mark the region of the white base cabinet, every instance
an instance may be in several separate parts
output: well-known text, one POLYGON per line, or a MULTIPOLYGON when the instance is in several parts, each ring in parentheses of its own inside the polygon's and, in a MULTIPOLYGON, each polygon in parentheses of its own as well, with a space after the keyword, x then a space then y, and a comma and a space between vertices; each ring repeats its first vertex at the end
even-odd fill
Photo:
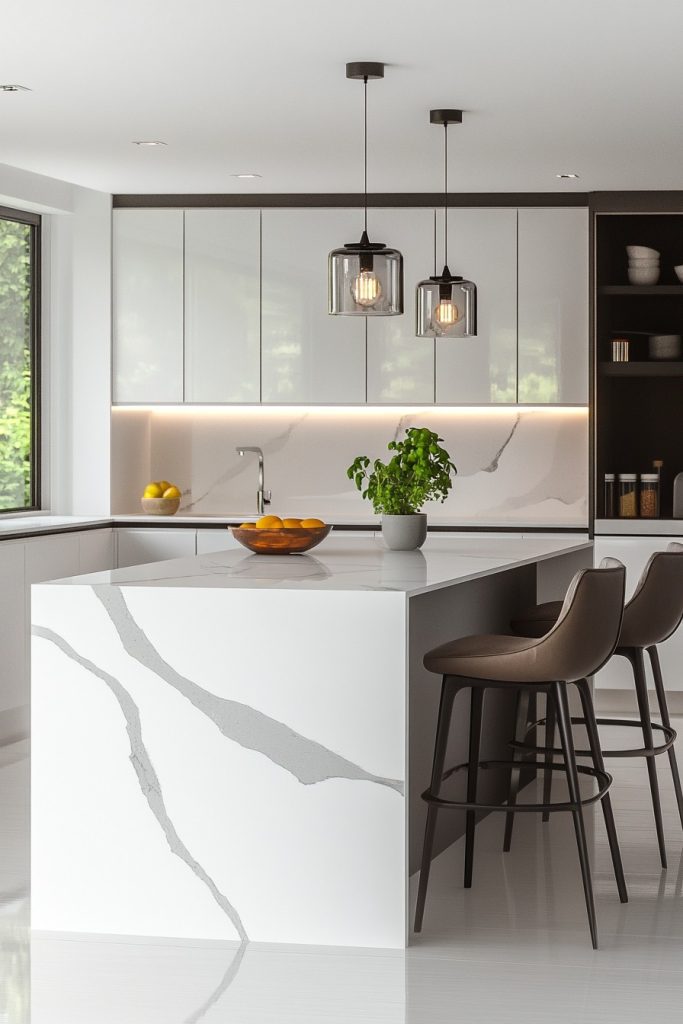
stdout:
MULTIPOLYGON (((658 537, 596 537, 594 543, 594 556, 596 567, 604 557, 618 558, 625 566, 627 574, 626 587, 627 601, 632 594, 647 562, 655 551, 665 550, 671 541, 681 541, 680 537, 658 537)), ((683 627, 679 629, 670 639, 658 646, 665 688, 672 691, 683 691, 683 674, 680 669, 683 664, 683 627)), ((615 657, 608 664, 595 678, 595 685, 600 688, 609 689, 634 690, 632 671, 625 658, 615 657)), ((654 688, 646 656, 646 667, 648 671, 648 686, 654 688)))
POLYGON ((153 527, 146 529, 117 529, 117 564, 118 568, 196 555, 196 531, 192 529, 176 528, 153 527))

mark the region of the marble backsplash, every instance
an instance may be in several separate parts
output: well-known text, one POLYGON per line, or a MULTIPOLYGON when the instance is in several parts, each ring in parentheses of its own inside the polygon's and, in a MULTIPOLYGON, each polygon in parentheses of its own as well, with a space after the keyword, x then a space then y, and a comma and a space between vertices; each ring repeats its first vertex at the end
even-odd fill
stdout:
POLYGON ((431 519, 459 525, 490 526, 587 526, 588 517, 588 413, 586 408, 435 408, 403 410, 376 408, 279 408, 245 407, 229 409, 182 407, 175 409, 114 409, 112 413, 112 513, 127 514, 140 511, 139 496, 148 480, 164 478, 176 483, 184 493, 181 508, 186 514, 254 514, 258 467, 254 456, 238 457, 236 445, 259 445, 265 454, 266 487, 272 490, 271 510, 277 514, 368 518, 373 512, 346 477, 346 469, 358 454, 387 458, 386 444, 411 424, 438 430, 459 471, 447 502, 426 507, 431 519))

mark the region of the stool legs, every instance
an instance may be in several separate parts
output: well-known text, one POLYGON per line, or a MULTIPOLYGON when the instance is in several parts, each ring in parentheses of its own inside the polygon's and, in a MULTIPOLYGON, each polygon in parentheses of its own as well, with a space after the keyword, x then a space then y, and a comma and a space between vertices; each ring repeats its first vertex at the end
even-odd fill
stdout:
MULTIPOLYGON (((552 783, 552 779, 553 773, 551 767, 553 760, 553 752, 555 737, 555 726, 556 714, 554 701, 552 695, 547 693, 546 710, 545 744, 546 750, 544 758, 545 764, 543 794, 543 804, 549 804, 551 799, 552 783)), ((542 812, 542 822, 548 822, 550 818, 550 812, 546 810, 542 812)))
MULTIPOLYGON (((594 767, 604 772, 604 763, 590 689, 587 679, 583 679, 577 682, 589 744, 591 750, 594 767)), ((601 802, 615 876, 620 899, 622 903, 628 902, 628 897, 611 802, 610 794, 606 793, 601 802)))
MULTIPOLYGON (((515 729, 513 739, 519 741, 524 741, 528 724, 530 697, 530 690, 520 690, 517 697, 515 720, 515 729)), ((512 759, 515 763, 511 769, 507 805, 513 807, 516 803, 519 788, 523 752, 513 747, 512 759)), ((503 848, 504 852, 509 852, 511 845, 512 834, 514 822, 514 812, 506 813, 504 843, 503 848)))
MULTIPOLYGON (((437 726, 430 790, 436 796, 440 791, 447 749, 453 703, 457 689, 454 685, 448 683, 448 679, 444 676, 442 687, 437 726)), ((428 803, 425 832, 414 927, 415 932, 421 932, 432 857, 437 817, 437 807, 428 803)))
MULTIPOLYGON (((637 700, 645 748, 653 749, 654 739, 650 715, 643 652, 642 648, 633 648, 628 651, 628 657, 633 668, 637 700)), ((662 869, 667 867, 667 860, 660 798, 656 765, 654 756, 647 756, 646 761, 650 785, 653 808, 662 869)))
MULTIPOLYGON (((481 730, 484 692, 483 688, 473 686, 471 692, 470 727, 467 781, 467 803, 476 801, 478 775, 478 764, 480 756, 481 730)), ((472 882, 475 829, 476 825, 476 810, 466 810, 466 835, 464 881, 464 888, 471 888, 472 882)))
MULTIPOLYGON (((648 652, 652 668, 656 692, 662 723, 665 727, 670 728, 670 720, 657 647, 653 646, 648 648, 648 652)), ((674 746, 668 749, 668 754, 681 824, 683 825, 683 794, 674 746)))
POLYGON ((580 799, 579 781, 575 756, 566 683, 556 682, 553 686, 553 695, 555 699, 558 726, 565 765, 570 801, 576 806, 572 813, 583 883, 586 905, 593 948, 597 950, 597 927, 585 826, 580 799))

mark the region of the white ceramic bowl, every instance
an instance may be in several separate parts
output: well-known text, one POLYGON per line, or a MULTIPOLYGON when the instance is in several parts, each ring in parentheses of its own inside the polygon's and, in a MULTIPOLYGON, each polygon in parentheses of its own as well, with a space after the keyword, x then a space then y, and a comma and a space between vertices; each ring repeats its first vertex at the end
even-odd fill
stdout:
POLYGON ((659 267, 640 269, 628 267, 628 276, 629 282, 633 285, 653 285, 657 283, 659 279, 660 273, 659 267))
POLYGON ((660 261, 658 257, 656 258, 629 258, 629 266, 636 268, 644 268, 658 266, 660 265, 660 261))
POLYGON ((626 246, 627 253, 630 258, 640 259, 641 258, 659 258, 660 254, 658 251, 648 247, 635 245, 626 246))
POLYGON ((674 267, 674 269, 676 276, 680 282, 683 282, 683 265, 679 265, 674 267))
POLYGON ((680 359, 683 352, 683 343, 681 335, 654 335, 649 337, 648 341, 649 357, 656 360, 675 360, 680 359))

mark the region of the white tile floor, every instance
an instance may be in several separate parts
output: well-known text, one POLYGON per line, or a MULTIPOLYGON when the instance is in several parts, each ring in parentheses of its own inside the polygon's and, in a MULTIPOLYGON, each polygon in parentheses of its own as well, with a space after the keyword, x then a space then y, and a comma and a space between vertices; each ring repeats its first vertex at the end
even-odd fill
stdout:
POLYGON ((491 815, 478 829, 473 890, 461 889, 462 849, 459 843, 434 862, 424 930, 407 953, 346 949, 149 941, 105 938, 35 937, 29 943, 27 880, 28 815, 26 751, 19 746, 0 751, 0 1024, 253 1024, 436 1024, 457 1022, 515 1024, 638 1024, 662 1016, 671 1021, 683 1020, 683 835, 676 812, 666 757, 659 760, 670 867, 660 871, 644 764, 635 761, 610 763, 617 779, 612 792, 630 895, 628 906, 618 903, 600 812, 590 812, 596 896, 601 949, 594 953, 589 941, 570 816, 556 814, 547 826, 534 815, 518 815, 512 853, 501 855, 503 816, 491 815))

